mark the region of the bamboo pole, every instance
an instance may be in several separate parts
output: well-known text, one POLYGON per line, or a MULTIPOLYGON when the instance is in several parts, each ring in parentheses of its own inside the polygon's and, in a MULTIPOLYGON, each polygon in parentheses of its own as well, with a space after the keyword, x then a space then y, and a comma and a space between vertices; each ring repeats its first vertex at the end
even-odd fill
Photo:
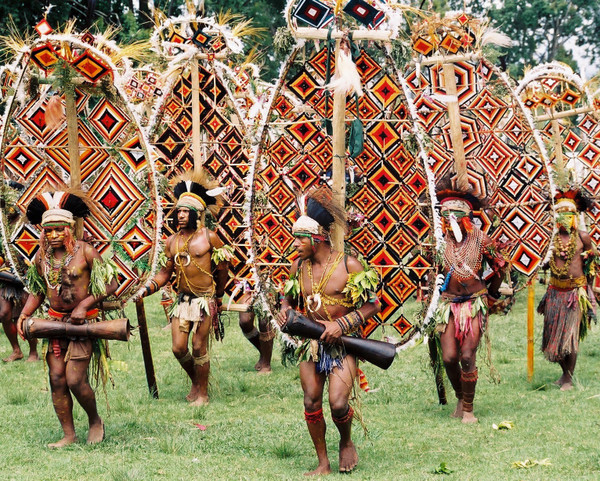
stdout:
POLYGON ((554 109, 548 114, 536 117, 533 119, 537 122, 545 121, 555 119, 559 119, 567 117, 574 116, 584 113, 592 112, 595 108, 587 106, 586 107, 582 107, 565 111, 555 112, 554 109))
MULTIPOLYGON (((73 188, 80 188, 81 184, 81 168, 79 150, 78 125, 77 113, 75 99, 75 92, 73 84, 66 86, 64 90, 65 98, 65 111, 67 126, 68 151, 70 167, 70 186, 73 188)), ((76 238, 81 239, 83 234, 83 219, 77 218, 75 225, 75 234, 76 238)))
POLYGON ((551 122, 552 134, 555 156, 555 161, 558 169, 562 169, 565 165, 562 147, 562 140, 560 131, 560 127, 559 123, 557 119, 553 119, 551 122))
MULTIPOLYGON (((328 37, 328 30, 324 28, 322 29, 304 27, 300 27, 295 30, 292 30, 292 35, 297 39, 320 40, 326 40, 328 37)), ((367 30, 356 30, 352 32, 353 40, 362 40, 385 41, 390 40, 392 33, 391 31, 367 30)), ((337 30, 333 30, 331 36, 331 38, 338 40, 346 36, 348 32, 337 30)))
POLYGON ((463 191, 467 191, 469 187, 466 162, 460 118, 460 108, 457 95, 457 90, 454 65, 451 63, 444 63, 442 67, 443 71, 444 86, 448 99, 447 103, 450 126, 450 134, 454 157, 454 169, 457 175, 457 188, 463 191))
POLYGON ((535 297, 534 280, 535 276, 528 282, 528 299, 527 332, 527 373, 528 381, 531 382, 533 378, 534 370, 534 309, 535 297))
POLYGON ((200 113, 200 104, 199 97, 200 93, 199 80, 199 67, 197 58, 193 58, 191 63, 192 97, 192 148, 194 167, 194 171, 198 171, 202 167, 201 136, 200 113))
MULTIPOLYGON (((346 189, 345 180, 345 167, 346 155, 345 132, 345 123, 346 93, 338 90, 334 92, 332 120, 333 135, 332 136, 333 155, 332 164, 332 190, 334 203, 345 209, 345 193, 346 189)), ((342 252, 344 249, 344 228, 339 225, 333 225, 331 238, 332 246, 334 250, 342 252)), ((339 38, 336 42, 335 50, 336 66, 340 65, 339 61, 340 41, 339 38)))
POLYGON ((148 334, 148 330, 143 298, 136 301, 136 310, 143 356, 148 387, 150 393, 155 399, 159 398, 151 352, 151 348, 148 334))

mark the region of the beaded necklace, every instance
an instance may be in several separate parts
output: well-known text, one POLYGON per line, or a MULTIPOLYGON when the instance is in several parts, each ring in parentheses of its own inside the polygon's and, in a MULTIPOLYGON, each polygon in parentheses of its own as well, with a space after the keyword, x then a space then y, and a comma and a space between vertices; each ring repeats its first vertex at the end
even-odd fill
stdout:
POLYGON ((483 254, 482 248, 483 232, 478 229, 473 229, 473 231, 468 233, 460 246, 456 242, 452 236, 447 236, 446 241, 446 247, 444 253, 444 264, 447 269, 452 269, 452 276, 456 278, 459 282, 468 280, 476 277, 481 265, 483 254))
POLYGON ((312 262, 309 260, 302 264, 302 270, 306 263, 307 274, 311 284, 311 294, 307 295, 304 287, 303 276, 299 275, 300 289, 304 298, 308 310, 314 313, 323 307, 328 320, 333 321, 326 305, 340 305, 346 307, 351 307, 354 305, 341 299, 338 299, 325 294, 324 291, 336 268, 344 257, 344 253, 340 251, 329 267, 331 252, 328 258, 322 273, 321 278, 316 286, 314 282, 312 268, 312 262))
POLYGON ((69 265, 80 246, 77 243, 72 253, 65 252, 59 260, 54 257, 54 249, 51 247, 47 250, 45 255, 43 272, 48 287, 53 290, 58 288, 62 283, 62 279, 64 268, 69 265))
POLYGON ((556 277, 565 277, 568 273, 569 268, 574 258, 577 247, 577 237, 578 231, 573 228, 570 234, 568 243, 565 245, 558 233, 555 237, 554 244, 555 254, 551 258, 549 262, 552 274, 556 277), (556 258, 558 257, 564 259, 564 264, 560 269, 556 264, 556 258))

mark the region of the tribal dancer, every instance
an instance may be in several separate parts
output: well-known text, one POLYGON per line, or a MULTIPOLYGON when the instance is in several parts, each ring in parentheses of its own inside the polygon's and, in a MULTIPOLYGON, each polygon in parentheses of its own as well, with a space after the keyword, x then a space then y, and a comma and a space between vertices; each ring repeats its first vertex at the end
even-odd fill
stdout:
MULTIPOLYGON (((12 362, 23 358, 23 353, 19 345, 16 324, 27 295, 22 282, 12 274, 10 269, 5 263, 4 258, 0 258, 0 318, 6 335, 12 348, 12 354, 2 360, 6 362, 12 362)), ((0 207, 4 212, 9 225, 16 223, 20 216, 20 211, 16 205, 16 201, 24 187, 17 182, 11 181, 4 188, 0 202, 0 207)), ((29 349, 28 362, 39 360, 37 349, 37 339, 28 339, 29 349)))
POLYGON ((172 287, 178 296, 173 306, 171 328, 173 353, 193 383, 186 399, 194 405, 208 404, 208 386, 210 363, 208 347, 209 335, 212 331, 217 339, 221 339, 223 334, 219 314, 222 308, 222 300, 229 273, 228 269, 233 249, 224 245, 214 232, 198 224, 203 212, 208 210, 215 218, 223 202, 220 195, 223 190, 210 181, 205 171, 180 176, 174 188, 174 193, 177 199, 176 209, 178 232, 167 239, 165 249, 166 260, 163 268, 138 291, 133 300, 153 294, 170 280, 173 272, 176 276, 172 287), (190 333, 192 334, 192 353, 188 347, 190 333))
POLYGON ((360 335, 360 328, 366 320, 380 312, 380 304, 375 293, 378 281, 377 274, 371 270, 365 270, 365 265, 355 258, 333 250, 329 238, 330 228, 334 222, 345 223, 345 212, 333 205, 331 191, 324 186, 309 194, 305 213, 293 224, 294 246, 300 258, 292 263, 289 280, 286 284, 285 295, 278 318, 279 326, 286 325, 286 311, 295 307, 305 308, 308 317, 324 325, 325 330, 319 341, 305 340, 298 350, 301 383, 304 393, 304 406, 306 423, 318 456, 318 467, 306 475, 318 475, 331 473, 325 438, 326 425, 322 406, 325 381, 329 378, 329 402, 332 419, 340 434, 339 453, 339 472, 348 472, 354 469, 358 462, 358 456, 351 438, 353 411, 348 402, 356 376, 357 362, 354 356, 346 353, 338 341, 342 335, 360 335))
POLYGON ((478 375, 476 364, 476 353, 480 338, 486 327, 489 309, 500 296, 498 291, 503 279, 502 275, 506 262, 496 249, 495 243, 476 226, 472 222, 472 209, 479 209, 480 201, 471 194, 449 188, 441 190, 437 193, 441 212, 446 244, 443 260, 443 270, 446 277, 435 316, 436 330, 439 334, 443 360, 448 377, 454 389, 458 402, 452 417, 461 418, 463 423, 476 423, 477 419, 473 414, 473 403, 478 375), (485 262, 492 272, 489 277, 483 278, 485 262))
POLYGON ((260 374, 271 374, 271 362, 273 346, 273 340, 276 334, 276 329, 272 328, 268 315, 257 315, 254 309, 253 300, 251 292, 246 292, 240 300, 242 304, 246 303, 250 304, 250 310, 246 312, 240 312, 239 317, 239 325, 244 335, 248 340, 259 352, 259 359, 254 368, 260 374), (255 325, 255 318, 258 318, 258 329, 255 325))
POLYGON ((558 231, 555 236, 553 253, 549 263, 551 273, 547 291, 538 307, 538 312, 544 315, 544 324, 542 344, 542 350, 546 358, 551 362, 558 362, 564 374, 556 381, 562 392, 573 388, 573 373, 576 365, 579 343, 586 335, 592 319, 595 319, 595 300, 591 290, 591 286, 595 275, 598 259, 596 250, 588 233, 578 229, 577 217, 579 212, 584 212, 591 207, 591 202, 577 189, 569 189, 558 193, 555 197, 555 207, 557 227, 558 231))
MULTIPOLYGON (((97 304, 117 290, 116 267, 111 261, 103 261, 97 250, 86 242, 76 239, 74 234, 75 218, 83 218, 90 214, 90 204, 82 192, 66 191, 47 192, 33 199, 27 210, 27 217, 32 224, 41 224, 42 230, 39 249, 28 273, 30 293, 17 323, 18 332, 23 338, 23 322, 34 314, 46 297, 49 302, 48 316, 57 322, 66 322, 79 325, 88 322, 93 322, 98 315, 97 304)), ((47 350, 46 359, 48 366, 53 404, 65 436, 56 443, 49 444, 49 448, 60 448, 76 442, 73 415, 73 395, 87 414, 89 422, 88 444, 100 443, 104 438, 104 424, 97 411, 94 391, 89 384, 88 369, 93 352, 105 353, 103 340, 80 339, 51 339, 47 350)))

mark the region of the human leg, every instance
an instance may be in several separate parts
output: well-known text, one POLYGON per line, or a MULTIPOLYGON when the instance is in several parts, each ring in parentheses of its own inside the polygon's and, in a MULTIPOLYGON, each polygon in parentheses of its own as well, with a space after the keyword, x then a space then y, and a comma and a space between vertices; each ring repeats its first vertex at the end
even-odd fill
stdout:
POLYGON ((88 374, 88 368, 90 361, 90 357, 78 359, 69 359, 66 364, 66 379, 68 388, 75 397, 86 413, 88 417, 89 425, 89 431, 87 441, 88 444, 93 444, 101 442, 104 438, 104 427, 103 422, 98 413, 95 396, 94 392, 89 383, 88 374))
POLYGON ((567 391, 573 389, 573 382, 572 378, 577 360, 577 352, 573 352, 570 354, 566 355, 560 363, 561 367, 563 371, 563 376, 561 377, 562 383, 561 381, 560 386, 561 391, 567 391))
POLYGON ((460 358, 462 369, 461 382, 463 394, 463 413, 462 422, 467 424, 470 423, 475 423, 479 420, 473 415, 473 403, 475 394, 475 390, 478 378, 478 371, 476 365, 476 353, 479 343, 481 335, 481 330, 478 324, 476 326, 474 321, 472 332, 465 338, 461 347, 460 358))
POLYGON ((444 332, 440 334, 440 342, 442 350, 442 356, 446 372, 457 398, 457 405, 450 417, 463 418, 463 393, 461 379, 462 372, 459 361, 459 344, 455 337, 455 329, 453 320, 451 316, 444 332))
POLYGON ((23 355, 18 342, 16 326, 12 318, 12 313, 13 307, 11 302, 0 296, 0 317, 5 334, 8 339, 12 349, 11 355, 3 359, 4 362, 11 362, 22 359, 23 355))
POLYGON ((210 319, 206 318, 198 324, 196 332, 192 335, 192 355, 194 366, 195 380, 192 382, 195 383, 198 395, 191 405, 198 406, 207 404, 209 400, 208 392, 208 388, 210 368, 210 361, 208 349, 208 344, 211 326, 210 319))
POLYGON ((350 472, 355 468, 358 462, 358 455, 351 438, 351 434, 353 411, 348 402, 352 391, 356 374, 356 362, 354 356, 348 355, 344 358, 342 368, 335 368, 329 377, 329 400, 332 418, 340 434, 339 453, 339 472, 350 472))
POLYGON ((327 449, 325 437, 326 427, 322 409, 322 401, 325 379, 325 375, 316 372, 315 362, 310 361, 308 362, 301 362, 299 367, 301 383, 304 394, 304 402, 305 418, 311 439, 315 448, 318 460, 318 467, 314 470, 304 474, 308 476, 327 474, 331 472, 330 464, 327 454, 327 449))
POLYGON ((190 391, 186 397, 186 400, 191 401, 195 400, 198 395, 198 390, 195 381, 194 360, 188 348, 189 336, 189 332, 182 332, 180 328, 180 323, 178 317, 173 317, 171 322, 172 342, 172 352, 192 382, 192 386, 190 391))
POLYGON ((51 394, 54 408, 64 433, 63 438, 55 443, 48 444, 48 448, 60 448, 73 443, 77 440, 75 432, 72 413, 73 403, 66 379, 66 364, 64 361, 64 349, 61 353, 58 359, 50 348, 46 357, 48 365, 51 394))
POLYGON ((259 340, 260 348, 259 346, 260 356, 259 360, 255 368, 262 374, 266 374, 271 372, 271 362, 273 346, 273 341, 275 336, 275 332, 270 323, 269 319, 265 316, 259 319, 259 340))

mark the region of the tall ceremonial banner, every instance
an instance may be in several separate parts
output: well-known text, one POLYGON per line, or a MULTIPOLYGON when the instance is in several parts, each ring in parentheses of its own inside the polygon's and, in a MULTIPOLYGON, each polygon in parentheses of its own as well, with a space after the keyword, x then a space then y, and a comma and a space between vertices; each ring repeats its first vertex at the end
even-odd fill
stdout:
MULTIPOLYGON (((577 185, 586 192, 589 197, 594 200, 594 207, 584 214, 586 227, 596 245, 600 245, 600 211, 598 207, 600 196, 600 124, 598 116, 600 109, 600 89, 586 82, 567 65, 556 62, 537 66, 526 73, 517 88, 517 92, 525 106, 530 110, 542 135, 552 154, 551 161, 556 172, 571 172, 577 185)), ((596 288, 600 287, 598 277, 595 283, 596 288)))
MULTIPOLYGON (((113 258, 119 269, 117 297, 128 298, 156 268, 162 219, 154 164, 150 154, 151 148, 136 113, 127 99, 124 79, 128 77, 131 66, 127 56, 138 54, 143 47, 137 44, 122 49, 105 34, 74 33, 70 24, 64 33, 54 33, 46 22, 47 28, 41 36, 29 44, 15 37, 11 43, 16 55, 15 61, 0 74, 3 106, 0 140, 2 156, 0 163, 3 180, 1 190, 5 203, 9 197, 23 215, 29 203, 35 196, 61 183, 73 187, 81 186, 98 205, 100 216, 86 218, 83 228, 102 256, 113 258), (54 129, 46 125, 46 110, 49 99, 54 96, 60 101, 65 117, 54 129), (22 184, 22 189, 13 190, 8 186, 10 180, 22 184)), ((31 262, 38 248, 39 229, 23 220, 16 222, 7 218, 7 210, 3 208, 0 224, 5 255, 19 277, 23 278, 27 263, 31 262)))
POLYGON ((499 244, 517 272, 528 277, 534 274, 548 254, 553 227, 552 202, 554 188, 546 148, 529 111, 515 91, 513 82, 485 56, 493 54, 494 45, 507 46, 507 38, 487 26, 484 20, 471 17, 464 13, 444 18, 420 13, 412 20, 411 35, 413 53, 404 72, 410 91, 410 102, 420 127, 424 131, 430 163, 437 180, 452 169, 463 189, 468 186, 479 196, 487 197, 489 207, 476 214, 481 228, 499 244))
POLYGON ((335 43, 340 41, 342 25, 354 30, 350 47, 364 93, 356 99, 352 94, 346 98, 344 127, 348 138, 345 165, 346 206, 351 224, 345 245, 354 253, 362 256, 378 271, 381 281, 378 293, 383 311, 364 328, 364 335, 370 335, 379 325, 390 326, 402 344, 411 339, 426 310, 423 304, 413 302, 426 280, 435 246, 431 204, 432 177, 420 155, 406 96, 392 60, 385 47, 390 37, 388 20, 384 11, 371 6, 366 10, 355 1, 349 2, 343 11, 336 11, 336 2, 309 0, 289 2, 286 10, 293 48, 283 67, 268 110, 259 128, 260 142, 254 158, 252 191, 248 195, 251 200, 252 258, 260 288, 282 290, 294 256, 292 226, 298 215, 296 198, 318 184, 335 182, 332 165, 337 158, 332 140, 337 126, 333 124, 334 94, 326 86, 335 77, 337 64, 335 43), (358 30, 358 25, 367 25, 370 30, 358 30), (364 145, 356 147, 360 138, 364 145))
MULTIPOLYGON (((215 17, 198 17, 195 13, 175 18, 167 18, 156 10, 155 15, 156 26, 151 40, 156 51, 170 62, 161 76, 163 84, 161 96, 156 98, 148 120, 149 134, 158 154, 158 168, 169 181, 184 172, 203 167, 227 190, 222 194, 226 201, 218 219, 214 219, 214 228, 223 242, 236 250, 232 263, 235 276, 228 287, 230 293, 234 282, 251 279, 250 267, 247 263, 249 249, 245 224, 245 180, 249 170, 250 158, 250 142, 248 129, 244 121, 248 115, 247 110, 240 111, 240 107, 249 107, 252 102, 243 94, 248 88, 250 76, 246 67, 235 70, 228 65, 230 60, 243 52, 243 44, 240 38, 252 32, 249 22, 228 14, 215 17), (238 24, 230 25, 234 20, 238 24)), ((175 201, 169 188, 165 189, 164 209, 167 217, 174 216, 175 201)), ((164 222, 163 237, 174 233, 175 226, 164 222)))

